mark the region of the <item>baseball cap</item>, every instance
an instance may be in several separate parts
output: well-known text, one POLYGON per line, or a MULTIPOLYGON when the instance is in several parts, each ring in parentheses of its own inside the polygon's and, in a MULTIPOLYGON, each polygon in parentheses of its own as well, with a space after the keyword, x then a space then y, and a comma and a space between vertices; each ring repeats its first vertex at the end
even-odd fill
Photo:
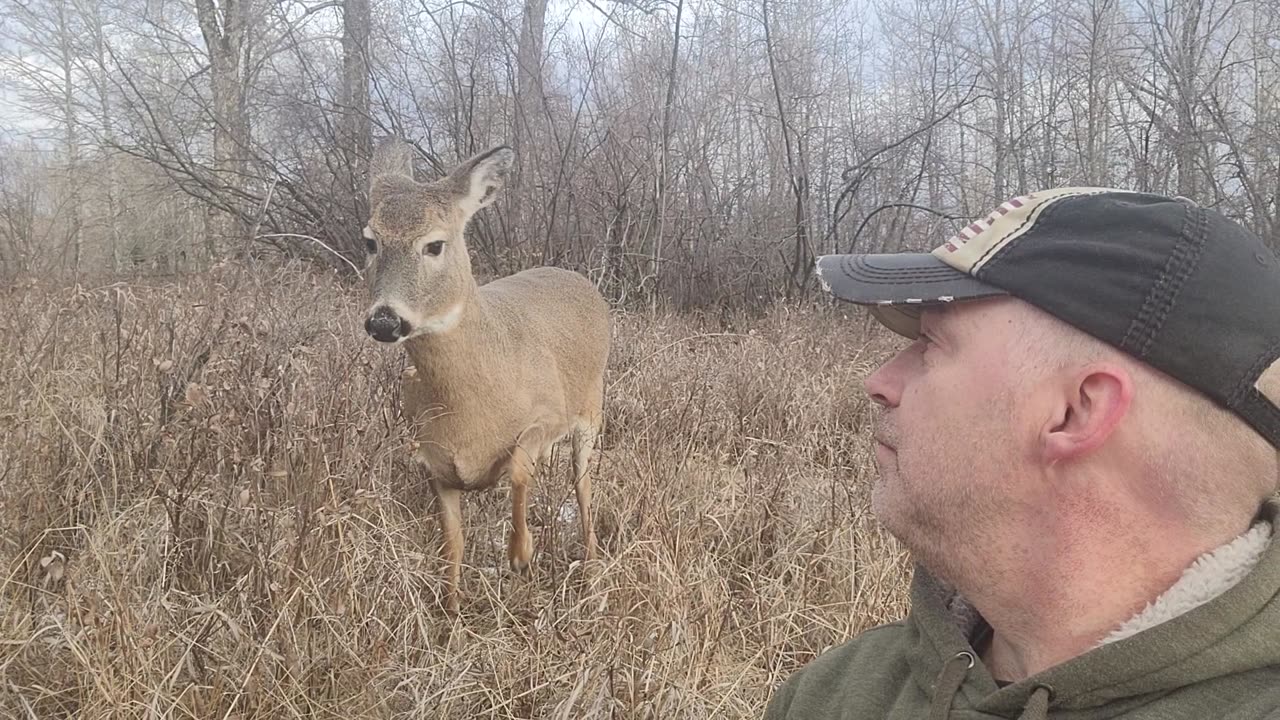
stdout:
POLYGON ((842 300, 867 306, 880 323, 908 339, 917 337, 921 308, 989 297, 1014 296, 1180 380, 1237 414, 1277 448, 1280 443, 1280 261, 1255 235, 1215 210, 1183 198, 1109 188, 1069 187, 1038 191, 1011 199, 926 253, 824 255, 817 259, 817 274, 827 292, 842 300))

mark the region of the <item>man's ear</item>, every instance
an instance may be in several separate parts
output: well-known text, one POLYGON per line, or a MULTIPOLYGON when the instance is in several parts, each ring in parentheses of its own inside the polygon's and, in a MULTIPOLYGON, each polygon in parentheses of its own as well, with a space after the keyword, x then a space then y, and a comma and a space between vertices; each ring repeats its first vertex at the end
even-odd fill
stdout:
POLYGON ((1077 459, 1095 450, 1110 438, 1130 409, 1134 392, 1132 376, 1124 367, 1114 363, 1095 363, 1087 366, 1073 376, 1064 386, 1051 417, 1042 428, 1040 444, 1046 460, 1052 463, 1077 459))
POLYGON ((508 146, 498 146, 473 156, 453 171, 450 177, 458 195, 457 201, 467 218, 495 200, 514 161, 514 151, 508 146))

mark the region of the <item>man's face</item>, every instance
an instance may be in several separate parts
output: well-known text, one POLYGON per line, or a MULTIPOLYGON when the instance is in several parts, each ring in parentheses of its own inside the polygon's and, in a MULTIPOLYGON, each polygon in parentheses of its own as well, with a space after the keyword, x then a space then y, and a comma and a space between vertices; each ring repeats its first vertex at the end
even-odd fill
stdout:
POLYGON ((1021 488, 1035 438, 1034 421, 1028 418, 1019 343, 1019 310, 1009 298, 960 304, 923 312, 920 338, 874 372, 864 383, 869 396, 882 408, 876 425, 874 446, 880 476, 872 492, 872 508, 883 525, 937 573, 945 577, 964 570, 955 564, 967 560, 966 551, 1000 539, 1000 525, 1010 520, 1008 512, 1024 493, 1021 488))

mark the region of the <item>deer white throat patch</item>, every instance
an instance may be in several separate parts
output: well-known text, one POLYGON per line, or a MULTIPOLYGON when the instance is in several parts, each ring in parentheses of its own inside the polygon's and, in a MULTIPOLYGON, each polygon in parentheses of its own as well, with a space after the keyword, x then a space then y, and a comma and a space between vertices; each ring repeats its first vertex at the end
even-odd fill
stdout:
POLYGON ((425 334, 440 334, 448 332, 457 326, 463 313, 464 307, 462 303, 457 303, 441 315, 426 320, 416 329, 425 334))

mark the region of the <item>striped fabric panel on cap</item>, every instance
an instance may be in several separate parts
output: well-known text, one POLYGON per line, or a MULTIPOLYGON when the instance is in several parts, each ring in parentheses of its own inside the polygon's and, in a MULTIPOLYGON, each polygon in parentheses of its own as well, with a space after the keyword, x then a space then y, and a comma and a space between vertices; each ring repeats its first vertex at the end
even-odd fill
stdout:
POLYGON ((959 271, 974 275, 984 263, 1004 247, 1031 228, 1040 214, 1055 201, 1068 197, 1115 191, 1109 188, 1081 187, 1067 187, 1032 193, 1014 198, 1002 204, 982 220, 975 221, 932 251, 932 254, 959 271))

